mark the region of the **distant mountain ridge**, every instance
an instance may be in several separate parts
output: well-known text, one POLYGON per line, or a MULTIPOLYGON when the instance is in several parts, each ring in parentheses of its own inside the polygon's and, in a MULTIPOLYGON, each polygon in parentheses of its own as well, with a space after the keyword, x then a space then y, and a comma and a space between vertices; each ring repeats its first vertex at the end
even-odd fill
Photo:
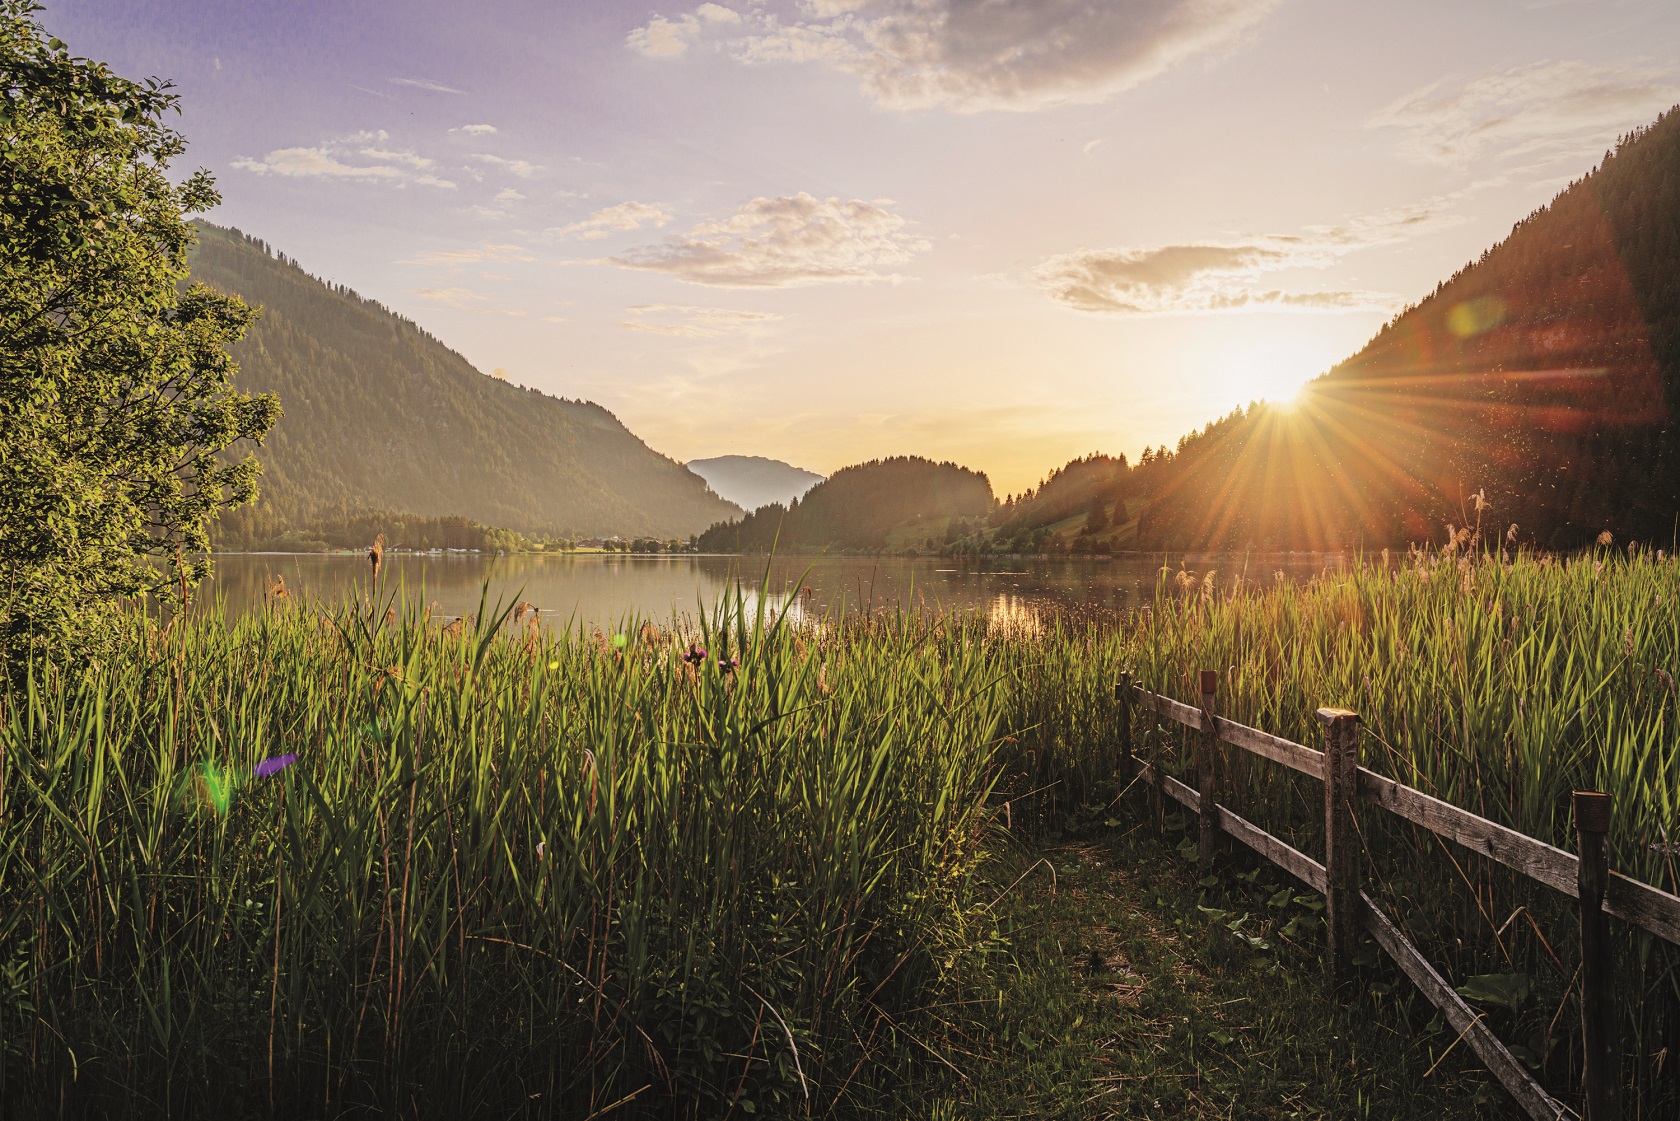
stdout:
POLYGON ((191 275, 263 309, 262 317, 235 351, 241 389, 278 394, 285 414, 256 454, 263 467, 259 505, 224 517, 223 538, 237 544, 272 537, 285 528, 357 510, 388 510, 428 516, 459 516, 517 531, 588 536, 686 537, 741 511, 683 465, 652 450, 605 409, 593 403, 556 398, 490 378, 415 324, 344 287, 316 279, 242 232, 199 222, 191 275))
POLYGON ((743 518, 716 524, 699 537, 704 551, 756 552, 779 548, 838 548, 873 550, 925 543, 927 536, 945 534, 955 522, 973 519, 978 527, 996 506, 988 476, 950 462, 936 462, 920 457, 894 457, 843 468, 787 506, 777 503, 763 506, 743 518))
POLYGON ((689 461, 687 468, 705 479, 717 494, 749 511, 774 503, 790 504, 826 478, 817 473, 777 460, 759 456, 726 455, 689 461))

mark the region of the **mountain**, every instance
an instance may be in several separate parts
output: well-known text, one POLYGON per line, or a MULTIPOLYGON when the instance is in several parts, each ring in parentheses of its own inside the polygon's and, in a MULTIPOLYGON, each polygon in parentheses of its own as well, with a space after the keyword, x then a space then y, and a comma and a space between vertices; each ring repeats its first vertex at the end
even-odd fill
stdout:
POLYGON ((524 532, 667 537, 687 536, 740 510, 711 491, 701 477, 654 451, 599 405, 547 396, 486 376, 419 326, 342 286, 324 283, 244 233, 200 222, 191 264, 193 277, 263 308, 260 320, 235 350, 242 390, 278 393, 285 414, 256 455, 264 467, 259 505, 223 517, 223 544, 250 544, 286 529, 359 510, 388 510, 429 517, 453 516, 524 532))
POLYGON ((749 552, 780 548, 837 548, 869 550, 926 546, 982 526, 996 505, 987 476, 949 462, 939 463, 917 457, 896 457, 843 468, 785 507, 777 502, 760 508, 740 520, 717 523, 700 536, 700 547, 705 551, 749 552))
POLYGON ((1602 533, 1669 546, 1680 524, 1680 115, 1680 108, 1621 141, 1600 166, 1516 225, 1509 236, 1389 323, 1360 352, 1313 383, 1293 406, 1251 405, 1147 456, 1128 473, 1130 492, 1144 499, 1128 544, 1144 549, 1381 547, 1442 538, 1449 524, 1557 549, 1584 546, 1602 533))
POLYGON ((822 475, 777 460, 756 456, 728 455, 689 461, 687 468, 705 480, 717 494, 749 511, 773 503, 790 504, 824 479, 822 475))

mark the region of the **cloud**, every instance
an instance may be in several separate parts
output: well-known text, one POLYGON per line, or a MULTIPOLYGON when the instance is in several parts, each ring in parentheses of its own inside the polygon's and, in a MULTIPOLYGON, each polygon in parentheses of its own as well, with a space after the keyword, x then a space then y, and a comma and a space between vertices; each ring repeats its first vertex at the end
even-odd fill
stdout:
POLYGON ((518 177, 529 178, 542 168, 522 159, 512 159, 485 153, 475 153, 470 157, 475 161, 503 169, 518 177))
POLYGON ((1093 139, 1086 142, 1082 147, 1082 155, 1089 156, 1106 142, 1102 139, 1093 139))
POLYGON ((727 287, 784 287, 837 282, 897 281, 903 278, 879 270, 905 262, 929 248, 929 242, 906 231, 909 223, 881 201, 819 199, 802 192, 794 196, 752 199, 727 218, 695 225, 687 234, 607 260, 621 267, 663 273, 691 283, 727 287))
POLYGON ((673 57, 685 53, 689 45, 700 37, 704 24, 740 25, 743 21, 741 14, 729 8, 713 3, 704 3, 692 13, 672 20, 656 14, 646 26, 632 30, 627 40, 630 46, 648 57, 673 57))
POLYGON ((1479 157, 1507 158, 1525 156, 1581 158, 1607 148, 1619 134, 1652 118, 1680 100, 1680 86, 1668 80, 1673 68, 1640 60, 1617 65, 1597 65, 1579 61, 1540 61, 1480 77, 1453 89, 1440 82, 1411 92, 1379 110, 1365 121, 1367 128, 1396 128, 1403 131, 1402 150, 1418 159, 1459 166, 1479 157))
POLYGON ((433 161, 412 151, 380 147, 391 138, 385 131, 359 132, 323 142, 318 145, 277 149, 260 158, 241 156, 232 161, 232 167, 260 174, 286 177, 387 183, 400 188, 412 184, 450 190, 456 189, 456 183, 425 170, 433 166, 433 161))
POLYGON ((525 310, 487 307, 490 298, 470 289, 459 287, 443 287, 412 290, 423 301, 438 307, 467 312, 515 317, 524 317, 528 314, 525 310))
POLYGON ((416 169, 429 167, 434 163, 431 159, 419 156, 411 151, 394 151, 368 147, 360 149, 360 154, 371 159, 394 163, 399 163, 416 169))
POLYGON ((513 244, 486 242, 472 248, 457 250, 443 250, 423 252, 401 262, 403 264, 434 267, 439 266, 452 268, 485 263, 510 263, 535 261, 534 257, 521 247, 513 244))
POLYGON ((474 305, 488 301, 488 297, 469 289, 457 287, 419 289, 414 291, 425 302, 458 310, 478 310, 474 305))
POLYGON ((630 330, 685 338, 712 339, 738 334, 752 333, 782 319, 780 315, 769 313, 677 305, 653 304, 627 308, 627 313, 638 318, 622 322, 619 326, 630 330))
POLYGON ((1283 0, 1016 0, 1006 3, 977 0, 805 0, 786 18, 757 4, 745 12, 708 3, 681 17, 656 16, 629 34, 628 46, 650 57, 673 57, 706 42, 747 63, 806 62, 821 64, 857 77, 864 93, 882 107, 899 111, 938 108, 961 113, 1034 110, 1056 105, 1105 101, 1192 58, 1231 50, 1283 0))
POLYGON ((527 197, 513 188, 505 188, 494 197, 496 201, 502 201, 502 202, 523 200, 527 197))
POLYGON ((1313 226, 1296 235, 1264 235, 1219 242, 1190 243, 1146 248, 1083 249, 1049 258, 1032 271, 1033 280, 1051 298, 1076 310, 1128 315, 1184 314, 1271 308, 1320 311, 1387 310, 1395 306, 1393 296, 1357 290, 1291 292, 1276 286, 1267 275, 1291 269, 1323 269, 1360 250, 1393 243, 1462 222, 1448 207, 1466 191, 1413 205, 1359 217, 1337 226, 1313 226))
POLYGON ((470 124, 451 129, 450 132, 462 132, 471 135, 485 135, 494 134, 498 131, 496 126, 488 124, 470 124))
POLYGON ((608 237, 611 233, 635 230, 647 225, 662 227, 670 222, 674 216, 664 204, 647 204, 632 200, 593 212, 587 219, 561 227, 554 227, 545 231, 543 239, 551 243, 574 237, 580 240, 596 240, 608 237))
POLYGON ((391 84, 421 89, 432 92, 456 95, 464 95, 466 91, 452 87, 433 80, 421 78, 388 78, 387 81, 391 84))
POLYGON ((271 151, 260 159, 240 157, 231 162, 233 167, 261 174, 273 174, 285 177, 306 177, 377 180, 402 178, 403 173, 400 169, 387 165, 350 165, 342 162, 323 147, 294 147, 271 151))

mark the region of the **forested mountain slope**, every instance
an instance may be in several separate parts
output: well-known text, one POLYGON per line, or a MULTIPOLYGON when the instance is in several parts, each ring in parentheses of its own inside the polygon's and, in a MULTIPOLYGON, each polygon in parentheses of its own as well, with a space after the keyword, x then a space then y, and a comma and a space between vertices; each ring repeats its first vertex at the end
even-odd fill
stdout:
POLYGON ((1650 127, 1624 139, 1602 165, 1516 226, 1510 236, 1388 325, 1359 353, 1310 386, 1293 407, 1263 406, 1236 413, 1182 439, 1177 450, 1136 464, 1126 485, 1149 499, 1130 544, 1143 548, 1387 546, 1444 536, 1446 525, 1477 521, 1478 494, 1486 500, 1480 521, 1549 547, 1581 546, 1602 531, 1668 545, 1680 523, 1680 428, 1675 419, 1680 387, 1680 111, 1670 111, 1650 127))
POLYGON ((257 455, 263 466, 260 505, 224 517, 223 544, 249 544, 275 536, 280 530, 359 509, 384 509, 423 515, 456 515, 515 530, 583 535, 686 536, 738 511, 682 465, 653 451, 603 408, 592 403, 554 398, 487 377, 418 326, 343 287, 323 283, 240 232, 198 222, 199 242, 191 257, 193 277, 262 307, 262 317, 236 351, 241 389, 279 394, 284 414, 257 455))
POLYGON ((895 457, 843 468, 788 505, 769 504, 737 521, 718 523, 700 537, 701 548, 708 551, 765 551, 772 547, 877 549, 887 546, 895 534, 911 534, 918 541, 929 531, 945 532, 951 519, 985 519, 996 505, 987 476, 949 462, 938 463, 919 457, 895 457))

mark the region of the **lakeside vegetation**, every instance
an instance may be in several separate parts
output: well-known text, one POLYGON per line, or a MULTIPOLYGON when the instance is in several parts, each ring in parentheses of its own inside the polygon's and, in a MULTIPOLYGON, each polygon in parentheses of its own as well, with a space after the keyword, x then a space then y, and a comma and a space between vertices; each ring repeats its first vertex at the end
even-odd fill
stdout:
MULTIPOLYGON (((1212 573, 1165 574, 1154 607, 1130 617, 1065 617, 1022 630, 968 617, 876 615, 791 627, 758 617, 740 598, 683 629, 630 620, 618 634, 539 631, 488 605, 469 626, 441 629, 392 601, 281 606, 240 619, 182 619, 163 629, 134 617, 114 656, 83 668, 38 670, 5 695, 0 943, 7 946, 0 1092, 9 1100, 123 1115, 415 1107, 452 1116, 562 1116, 625 1101, 620 1116, 742 1113, 901 1116, 907 1089, 976 1117, 1019 1094, 1050 1103, 1051 1055, 1093 1079, 1067 963, 1144 936, 1080 927, 1081 908, 1014 909, 1043 888, 1010 886, 1036 845, 1071 836, 1134 855, 1147 805, 1117 784, 1119 673, 1183 697, 1195 669, 1222 666, 1222 712, 1299 739, 1315 706, 1344 703, 1366 716, 1365 764, 1553 843, 1566 843, 1568 790, 1596 786, 1616 797, 1612 865, 1672 890, 1680 767, 1672 736, 1680 629, 1657 605, 1680 596, 1680 565, 1643 552, 1606 551, 1570 562, 1466 554, 1462 545, 1387 570, 1365 565, 1297 587, 1212 573), (1042 943, 1050 917, 1078 945, 1052 961, 1042 943), (1043 1009, 1004 1008, 1004 992, 1061 993, 1043 1009), (1031 1056, 1017 1042, 1060 1017, 1062 1031, 1031 1056)), ((1577 1061, 1569 903, 1400 827, 1368 834, 1374 893, 1552 1084, 1568 1091, 1577 1061)), ((1199 884, 1168 841, 1156 857, 1183 872, 1126 870, 1152 886, 1113 904, 1222 947, 1206 967, 1309 981, 1317 964, 1313 897, 1235 859, 1199 884)), ((1680 969, 1674 948, 1618 928, 1628 1086, 1646 1116, 1673 1108, 1680 969)), ((1191 1052, 1263 1116, 1288 1116, 1251 1077, 1308 1058, 1245 1059, 1257 1035, 1328 1014, 1316 985, 1257 979, 1273 1028, 1223 1014, 1191 1052)), ((1397 979, 1371 964, 1367 1030, 1400 1031, 1417 1049, 1369 1064, 1370 1078, 1415 1083, 1452 1043, 1397 979)), ((1314 791, 1253 764, 1231 786, 1250 816, 1313 852, 1314 791)), ((1139 751, 1183 772, 1180 736, 1136 714, 1139 751)), ((1180 1055, 1125 1056, 1145 1085, 1180 1055)), ((1068 1087, 1052 1116, 1083 1117, 1092 1097, 1068 1087)), ((1190 1000, 1163 957, 1159 1000, 1190 1000)), ((1336 1090, 1355 1101, 1373 1089, 1353 1074, 1336 1090)), ((1473 1080, 1458 1056, 1433 1077, 1473 1080)))

